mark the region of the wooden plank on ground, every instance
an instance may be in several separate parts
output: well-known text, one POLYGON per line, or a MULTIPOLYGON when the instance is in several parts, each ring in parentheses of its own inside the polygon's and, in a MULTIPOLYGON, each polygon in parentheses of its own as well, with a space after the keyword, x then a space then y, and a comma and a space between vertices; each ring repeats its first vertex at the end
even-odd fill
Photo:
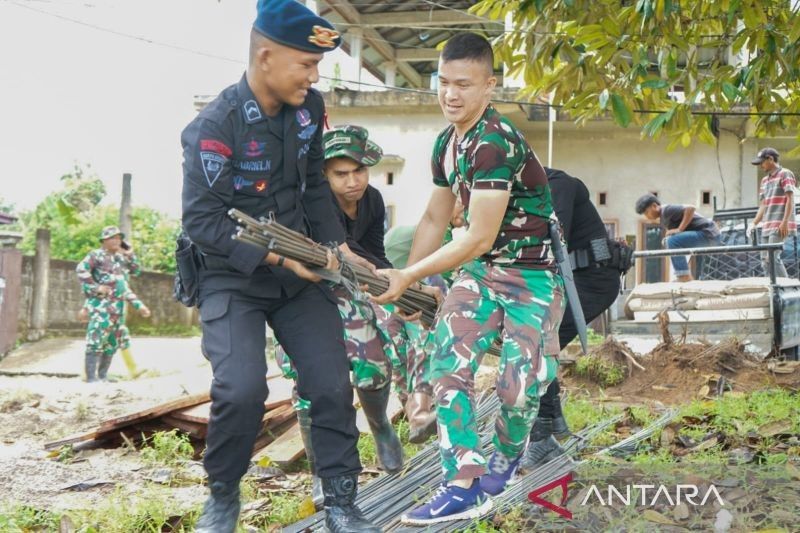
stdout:
MULTIPOLYGON (((280 375, 276 375, 267 377, 269 391, 269 395, 264 407, 269 410, 291 403, 293 382, 284 378, 280 375)), ((211 402, 209 401, 197 405, 173 412, 171 415, 177 418, 193 422, 203 423, 207 424, 209 419, 211 402)))
POLYGON ((276 408, 266 412, 262 420, 263 427, 276 427, 285 422, 294 418, 295 418, 295 412, 293 406, 290 404, 285 404, 276 408))
POLYGON ((106 434, 137 423, 152 419, 178 409, 190 407, 209 400, 209 392, 187 396, 119 417, 105 421, 97 428, 88 432, 74 434, 59 440, 50 442, 45 444, 45 449, 53 449, 64 445, 101 438, 106 434))
POLYGON ((291 428, 279 436, 273 441, 254 456, 252 460, 257 461, 264 457, 268 457, 273 462, 280 466, 286 466, 298 459, 305 453, 305 450, 302 441, 299 424, 294 424, 291 428))
POLYGON ((195 438, 202 439, 206 439, 207 429, 207 425, 205 424, 185 420, 169 415, 165 415, 159 418, 167 424, 184 432, 195 438))
POLYGON ((170 414, 173 418, 180 419, 185 421, 198 423, 207 424, 209 419, 211 402, 210 401, 199 404, 195 406, 175 411, 170 414))
POLYGON ((210 396, 209 392, 206 392, 183 397, 138 411, 116 418, 104 421, 98 429, 101 431, 110 431, 133 424, 153 419, 176 410, 193 406, 206 402, 210 400, 210 396))
MULTIPOLYGON (((90 431, 73 434, 59 440, 50 442, 45 444, 45 449, 53 449, 64 445, 102 438, 108 433, 145 421, 169 414, 174 417, 181 418, 180 414, 176 415, 175 411, 190 411, 197 406, 197 410, 182 419, 191 422, 207 422, 208 418, 207 412, 210 408, 210 392, 204 392, 183 397, 122 416, 102 422, 98 428, 90 431)), ((271 376, 267 378, 270 394, 265 407, 269 410, 290 404, 294 385, 292 381, 280 376, 271 376)))

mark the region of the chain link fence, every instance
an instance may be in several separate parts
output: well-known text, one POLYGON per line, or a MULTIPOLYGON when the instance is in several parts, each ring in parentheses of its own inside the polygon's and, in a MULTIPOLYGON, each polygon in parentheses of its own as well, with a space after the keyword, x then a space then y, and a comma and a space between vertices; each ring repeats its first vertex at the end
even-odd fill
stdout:
MULTIPOLYGON (((730 280, 746 277, 767 277, 768 273, 765 267, 761 252, 753 251, 723 253, 697 257, 695 265, 696 278, 704 280, 730 280)), ((752 237, 753 226, 748 224, 751 217, 739 216, 715 216, 715 220, 720 228, 723 246, 737 246, 764 243, 759 229, 754 243, 752 237)), ((795 235, 785 240, 781 256, 782 262, 786 267, 789 277, 800 279, 800 267, 798 255, 798 239, 795 235)))

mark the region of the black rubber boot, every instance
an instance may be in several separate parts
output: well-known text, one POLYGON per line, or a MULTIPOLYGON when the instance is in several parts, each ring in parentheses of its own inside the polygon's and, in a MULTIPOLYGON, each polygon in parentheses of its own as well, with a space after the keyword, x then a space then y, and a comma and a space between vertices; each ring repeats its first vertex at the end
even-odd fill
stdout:
POLYGON ((327 530, 331 533, 353 533, 357 532, 380 533, 381 529, 369 521, 355 504, 358 475, 351 475, 328 478, 322 478, 322 484, 324 495, 324 506, 326 515, 325 522, 327 530))
POLYGON ((388 385, 378 390, 367 390, 357 389, 358 396, 376 443, 377 454, 381 468, 388 473, 394 473, 400 471, 403 466, 403 453, 400 441, 393 427, 386 414, 390 391, 390 387, 388 385))
POLYGON ((324 501, 324 497, 321 480, 316 474, 315 461, 315 457, 311 442, 311 421, 308 409, 298 409, 296 413, 299 424, 301 435, 310 469, 312 476, 312 490, 311 497, 317 512, 323 508, 324 501))
POLYGON ((108 371, 110 367, 112 360, 113 356, 103 355, 99 357, 98 374, 98 379, 102 381, 108 381, 108 371))
POLYGON ((524 457, 521 463, 521 467, 525 469, 532 469, 549 461, 559 455, 565 452, 553 435, 554 424, 554 420, 550 418, 537 418, 534 423, 530 436, 530 440, 524 457))
POLYGON ((86 383, 97 382, 97 371, 98 355, 94 353, 85 353, 85 365, 86 383))
POLYGON ((558 415, 552 419, 552 432, 555 437, 559 439, 562 439, 572 434, 564 417, 562 415, 558 415))
POLYGON ((239 480, 230 482, 214 481, 209 482, 211 493, 205 504, 201 515, 195 526, 195 533, 235 533, 240 510, 240 501, 239 480))

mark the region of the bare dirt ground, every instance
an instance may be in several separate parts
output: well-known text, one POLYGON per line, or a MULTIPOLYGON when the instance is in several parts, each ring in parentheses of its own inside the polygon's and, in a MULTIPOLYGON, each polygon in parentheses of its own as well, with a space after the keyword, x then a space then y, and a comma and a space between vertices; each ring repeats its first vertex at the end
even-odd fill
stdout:
MULTIPOLYGON (((81 372, 83 341, 67 339, 51 339, 24 346, 0 362, 0 371, 30 373, 20 377, 0 376, 0 491, 3 503, 49 509, 86 509, 107 500, 110 493, 117 491, 133 494, 154 472, 143 464, 138 452, 124 448, 78 451, 71 461, 59 461, 57 454, 45 451, 44 444, 74 433, 92 430, 103 421, 190 393, 207 390, 210 380, 210 367, 199 353, 199 338, 168 339, 164 338, 134 339, 133 352, 140 367, 149 371, 137 380, 127 380, 120 356, 116 357, 110 372, 121 379, 115 383, 84 383, 80 377, 70 378, 46 377, 34 373, 81 372), (87 490, 73 486, 92 481, 105 483, 87 490)), ((179 487, 169 491, 181 506, 192 506, 204 500, 204 488, 202 483, 187 487, 179 487)))
POLYGON ((778 387, 794 390, 800 389, 800 363, 783 363, 772 360, 761 361, 753 357, 743 345, 733 340, 714 345, 699 343, 683 343, 676 340, 659 344, 650 354, 634 358, 644 370, 633 365, 624 353, 632 354, 632 350, 611 338, 589 353, 626 367, 626 379, 617 386, 602 388, 589 380, 576 376, 573 368, 567 367, 563 380, 568 389, 580 390, 580 394, 611 401, 652 403, 656 402, 665 405, 676 405, 718 395, 717 391, 746 393, 763 389, 778 387))
MULTIPOLYGON (((127 380, 121 359, 117 356, 110 373, 122 379, 115 383, 85 384, 80 377, 65 378, 46 375, 78 373, 82 370, 82 340, 50 339, 22 347, 0 363, 0 373, 24 373, 18 376, 0 375, 0 495, 0 505, 24 505, 51 511, 85 509, 104 509, 133 499, 153 497, 153 486, 158 487, 158 504, 177 516, 201 505, 206 495, 201 464, 193 463, 185 468, 193 482, 165 484, 163 468, 150 468, 142 459, 141 452, 125 447, 80 451, 68 460, 44 449, 45 443, 75 433, 92 430, 103 421, 179 397, 207 390, 211 377, 210 368, 200 354, 198 338, 175 339, 135 338, 133 350, 139 366, 150 371, 138 380, 127 380)), ((630 366, 627 379, 618 386, 604 389, 572 374, 567 366, 563 381, 568 395, 624 404, 677 405, 705 397, 713 397, 721 377, 726 391, 744 392, 773 387, 800 389, 800 369, 753 361, 740 344, 730 343, 714 347, 703 344, 683 344, 673 340, 672 344, 662 345, 649 356, 635 359, 645 370, 630 366)), ((496 375, 496 358, 488 357, 476 380, 476 388, 484 390, 492 388, 496 375)), ((625 347, 610 341, 598 348, 603 357, 625 365, 628 358, 618 352, 625 347)), ((305 490, 304 483, 292 478, 291 482, 305 490)), ((624 515, 615 522, 624 523, 624 515)))

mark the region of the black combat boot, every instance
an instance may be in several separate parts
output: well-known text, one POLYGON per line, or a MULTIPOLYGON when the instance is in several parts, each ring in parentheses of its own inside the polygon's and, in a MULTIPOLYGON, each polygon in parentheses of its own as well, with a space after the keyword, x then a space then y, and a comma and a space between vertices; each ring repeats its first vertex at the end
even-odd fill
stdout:
POLYGON ((324 494, 325 522, 326 527, 330 533, 353 533, 357 532, 374 533, 381 533, 381 529, 369 521, 355 504, 358 478, 357 474, 328 478, 322 478, 322 485, 324 494))
POLYGON ((97 382, 97 371, 98 355, 95 353, 87 352, 85 355, 85 366, 86 382, 88 383, 97 382))
POLYGON ((311 421, 308 409, 297 409, 296 413, 299 424, 302 439, 310 469, 312 476, 312 489, 311 496, 316 510, 321 510, 324 503, 324 495, 322 489, 321 479, 317 476, 315 466, 315 457, 311 441, 311 421))
POLYGON ((390 386, 388 385, 378 390, 368 390, 356 389, 363 410, 366 416, 376 443, 377 454, 381 468, 388 473, 394 473, 400 471, 403 466, 403 453, 400 441, 391 423, 388 419, 386 412, 389 398, 390 386))
POLYGON ((553 435, 553 419, 549 418, 537 418, 534 423, 530 436, 530 440, 524 457, 520 466, 525 469, 532 469, 549 461, 565 451, 560 445, 553 435))
POLYGON ((222 482, 208 480, 211 493, 205 504, 201 515, 195 526, 195 533, 235 533, 240 510, 240 500, 239 481, 222 482))

